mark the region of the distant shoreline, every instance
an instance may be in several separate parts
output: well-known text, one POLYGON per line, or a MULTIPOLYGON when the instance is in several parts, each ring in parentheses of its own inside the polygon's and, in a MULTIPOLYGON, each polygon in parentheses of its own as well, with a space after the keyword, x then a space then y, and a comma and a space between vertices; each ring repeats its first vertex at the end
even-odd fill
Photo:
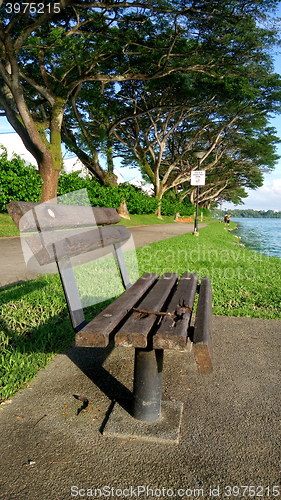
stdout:
POLYGON ((231 217, 231 220, 236 219, 266 219, 281 219, 281 213, 280 216, 272 217, 260 217, 256 216, 248 217, 233 215, 235 216, 231 217))
POLYGON ((244 209, 222 210, 217 209, 212 209, 211 212, 216 217, 218 217, 223 218, 227 213, 231 214, 232 218, 270 218, 272 219, 281 218, 281 210, 264 210, 244 209))

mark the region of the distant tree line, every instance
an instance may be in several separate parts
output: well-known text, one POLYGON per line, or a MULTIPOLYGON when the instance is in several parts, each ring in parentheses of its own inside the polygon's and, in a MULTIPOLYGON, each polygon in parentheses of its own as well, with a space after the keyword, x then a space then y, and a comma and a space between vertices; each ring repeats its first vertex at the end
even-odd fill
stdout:
POLYGON ((235 210, 227 211, 227 212, 223 210, 213 210, 212 213, 213 216, 223 217, 226 213, 231 213, 232 218, 233 217, 240 218, 281 218, 281 211, 275 212, 277 211, 269 210, 265 211, 261 210, 245 209, 242 210, 238 209, 233 209, 235 210))

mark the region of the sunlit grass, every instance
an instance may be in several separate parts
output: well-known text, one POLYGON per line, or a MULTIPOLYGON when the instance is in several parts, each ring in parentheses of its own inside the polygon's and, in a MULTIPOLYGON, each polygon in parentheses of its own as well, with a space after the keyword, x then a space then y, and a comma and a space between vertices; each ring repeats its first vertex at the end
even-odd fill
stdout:
MULTIPOLYGON (((199 237, 194 237, 191 233, 155 243, 137 250, 139 258, 139 267, 142 272, 176 272, 180 275, 184 272, 197 272, 200 280, 203 276, 210 276, 213 290, 213 314, 239 316, 258 317, 272 319, 281 319, 281 259, 264 255, 247 249, 239 245, 239 239, 225 229, 223 224, 216 221, 199 231, 199 237)), ((230 227, 234 228, 236 223, 231 223, 230 227)))
POLYGON ((13 221, 9 214, 5 213, 0 213, 0 237, 6 237, 17 236, 20 234, 13 221))
MULTIPOLYGON (((148 272, 156 272, 160 275, 164 272, 197 272, 200 280, 203 276, 210 275, 213 291, 213 313, 219 315, 244 316, 259 318, 281 319, 281 259, 270 257, 251 251, 239 246, 239 240, 221 224, 216 221, 199 231, 199 237, 194 237, 191 233, 148 245, 137 249, 139 275, 148 272)), ((35 376, 39 369, 45 366, 54 355, 67 347, 74 339, 74 333, 71 326, 60 281, 58 275, 48 275, 0 291, 0 401, 8 398, 35 376)), ((91 319, 115 298, 111 298, 106 302, 85 309, 87 322, 91 319)), ((110 279, 105 279, 110 289, 110 279)), ((231 223, 231 227, 235 228, 235 223, 231 223)))

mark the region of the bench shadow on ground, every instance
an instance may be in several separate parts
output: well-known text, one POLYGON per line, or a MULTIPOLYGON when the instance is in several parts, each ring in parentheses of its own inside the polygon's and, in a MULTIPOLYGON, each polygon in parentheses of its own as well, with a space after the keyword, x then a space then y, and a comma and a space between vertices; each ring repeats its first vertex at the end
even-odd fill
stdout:
POLYGON ((131 391, 107 371, 103 366, 103 364, 115 347, 112 341, 107 347, 103 348, 75 347, 64 352, 68 357, 108 398, 111 402, 108 409, 100 429, 101 433, 102 432, 111 413, 116 402, 129 413, 131 413, 133 395, 131 391))
MULTIPOLYGON (((69 316, 66 309, 63 314, 54 316, 44 323, 44 333, 40 327, 32 327, 25 335, 13 333, 11 340, 15 348, 22 354, 27 354, 38 351, 40 344, 40 352, 45 353, 54 353, 54 345, 61 336, 61 349, 55 349, 56 353, 63 352, 112 402, 116 401, 128 411, 130 410, 130 404, 132 397, 132 393, 102 366, 114 348, 114 344, 110 343, 107 347, 103 348, 77 347, 66 348, 67 344, 73 344, 75 334, 72 329, 69 316)), ((14 286, 5 287, 1 292, 0 303, 6 304, 15 300, 19 300, 28 294, 40 288, 44 289, 44 285, 36 280, 32 282, 24 282, 15 290, 14 286)), ((11 337, 11 331, 5 320, 0 317, 0 328, 9 333, 9 337, 11 337)))
MULTIPOLYGON (((8 333, 12 347, 22 354, 28 354, 33 352, 52 353, 64 353, 91 381, 96 386, 104 393, 111 402, 108 412, 109 415, 116 401, 127 411, 131 411, 132 392, 107 371, 103 366, 104 363, 115 347, 112 341, 106 348, 74 347, 66 347, 74 344, 75 333, 72 328, 69 316, 66 308, 61 314, 53 316, 44 322, 44 329, 41 325, 29 328, 24 334, 13 332, 4 319, 0 317, 0 329, 8 333)), ((22 282, 17 283, 17 288, 14 283, 0 290, 0 304, 6 304, 22 299, 28 294, 39 289, 44 289, 44 283, 34 279, 34 281, 22 282)), ((89 321, 100 311, 94 308, 88 308, 87 321, 89 321)), ((107 301, 103 304, 99 304, 99 308, 107 305, 107 301)), ((103 425, 103 428, 108 417, 107 415, 103 425)))

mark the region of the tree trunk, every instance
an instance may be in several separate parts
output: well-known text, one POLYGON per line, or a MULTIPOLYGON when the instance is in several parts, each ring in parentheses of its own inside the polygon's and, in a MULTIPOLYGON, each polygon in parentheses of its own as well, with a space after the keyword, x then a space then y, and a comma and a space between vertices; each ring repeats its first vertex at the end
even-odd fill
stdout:
POLYGON ((47 201, 56 197, 59 174, 62 168, 61 135, 61 124, 64 111, 65 103, 63 99, 58 98, 54 103, 52 111, 52 117, 50 129, 50 143, 45 136, 46 126, 45 122, 35 122, 26 104, 23 94, 22 89, 18 84, 13 89, 13 95, 18 109, 17 116, 12 112, 11 103, 5 98, 0 99, 2 105, 5 110, 8 120, 15 130, 20 136, 25 146, 34 157, 38 165, 39 173, 43 179, 41 202, 47 201))
POLYGON ((196 205, 197 193, 197 188, 194 189, 193 188, 190 194, 190 201, 194 206, 196 205))
POLYGON ((157 197, 156 195, 156 199, 158 200, 158 205, 157 210, 153 213, 161 220, 163 220, 163 218, 161 214, 161 208, 162 198, 164 193, 163 191, 160 195, 159 193, 157 197))
POLYGON ((42 162, 38 162, 40 174, 44 183, 42 189, 41 203, 52 199, 56 202, 58 182, 60 172, 63 166, 61 144, 61 129, 65 106, 65 99, 57 98, 52 110, 52 118, 50 128, 50 143, 48 144, 43 131, 42 139, 46 147, 44 153, 42 162))
MULTIPOLYGON (((78 145, 75 137, 72 131, 63 126, 62 135, 63 140, 68 147, 75 153, 81 162, 99 182, 102 185, 108 186, 111 185, 117 185, 117 177, 113 173, 113 162, 112 165, 112 169, 109 165, 109 171, 107 172, 103 170, 99 163, 98 152, 96 149, 92 148, 92 156, 89 155, 82 150, 78 145)), ((107 163, 110 165, 110 162, 107 163)))
POLYGON ((113 140, 109 138, 107 138, 107 149, 106 153, 107 157, 107 172, 105 172, 104 183, 105 186, 114 185, 112 186, 117 186, 117 177, 114 173, 113 152, 113 140))
POLYGON ((51 157, 47 158, 44 158, 42 162, 39 165, 39 172, 42 178, 43 182, 42 188, 42 193, 40 201, 41 203, 49 200, 53 200, 53 198, 55 203, 56 201, 57 193, 57 189, 60 170, 56 170, 53 165, 53 161, 51 157))
POLYGON ((104 186, 111 186, 109 185, 117 186, 117 176, 114 174, 109 172, 105 172, 104 177, 104 186))
POLYGON ((107 161, 107 171, 112 174, 113 174, 114 167, 113 158, 113 142, 111 139, 107 138, 107 147, 106 151, 107 161))
POLYGON ((153 213, 156 215, 157 215, 158 219, 163 220, 163 218, 161 214, 161 199, 157 201, 159 202, 157 210, 153 213))

